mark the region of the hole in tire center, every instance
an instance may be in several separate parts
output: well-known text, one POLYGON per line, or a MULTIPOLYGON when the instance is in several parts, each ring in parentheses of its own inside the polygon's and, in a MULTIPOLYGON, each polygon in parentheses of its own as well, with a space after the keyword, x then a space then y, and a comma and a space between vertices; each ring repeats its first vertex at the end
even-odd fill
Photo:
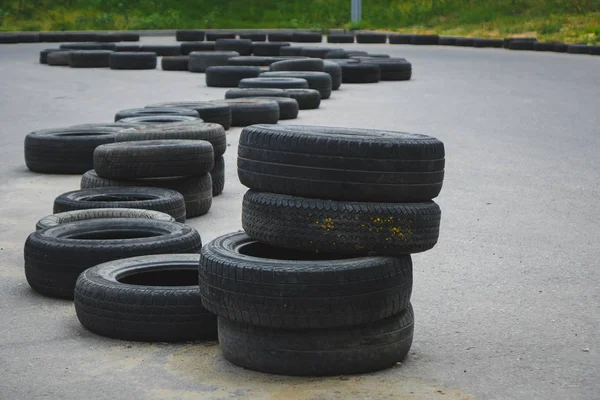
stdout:
POLYGON ((160 236, 166 233, 164 232, 144 230, 126 229, 105 229, 105 230, 77 233, 66 236, 65 237, 69 239, 90 240, 111 240, 128 239, 147 238, 160 236))
POLYGON ((117 278, 117 281, 123 283, 133 285, 158 286, 194 286, 198 285, 198 271, 194 268, 186 269, 182 268, 180 269, 165 269, 139 272, 117 278))
POLYGON ((258 242, 252 242, 240 246, 237 250, 240 254, 252 257, 272 259, 283 260, 309 261, 330 260, 336 260, 356 258, 356 255, 345 255, 334 253, 321 253, 274 247, 258 242))
POLYGON ((134 195, 130 194, 100 194, 98 195, 93 195, 87 196, 81 199, 82 201, 99 202, 105 202, 128 201, 136 201, 151 200, 157 198, 153 196, 138 194, 134 195))

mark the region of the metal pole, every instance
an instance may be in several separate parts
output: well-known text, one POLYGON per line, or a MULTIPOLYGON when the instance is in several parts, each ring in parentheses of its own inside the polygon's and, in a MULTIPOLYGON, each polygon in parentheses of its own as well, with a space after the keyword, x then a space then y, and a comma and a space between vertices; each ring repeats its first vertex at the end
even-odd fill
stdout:
POLYGON ((361 19, 362 5, 362 1, 360 0, 351 0, 351 21, 354 22, 359 22, 361 19))

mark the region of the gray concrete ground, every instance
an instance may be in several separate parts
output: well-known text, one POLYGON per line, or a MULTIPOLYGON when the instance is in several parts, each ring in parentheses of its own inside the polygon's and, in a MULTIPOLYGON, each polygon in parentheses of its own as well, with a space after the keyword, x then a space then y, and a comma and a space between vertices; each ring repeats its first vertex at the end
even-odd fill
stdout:
MULTIPOLYGON (((220 356, 217 343, 143 344, 106 339, 87 332, 79 325, 71 302, 40 297, 28 287, 23 274, 23 244, 38 218, 50 213, 55 195, 78 188, 79 176, 34 175, 24 167, 23 138, 31 130, 92 122, 110 121, 117 110, 160 101, 222 99, 225 89, 206 88, 203 74, 155 71, 78 70, 37 64, 38 51, 52 44, 0 45, 0 217, 0 399, 219 399, 236 397, 258 399, 440 398, 535 399, 597 399, 599 390, 600 268, 599 226, 600 138, 599 113, 600 57, 480 49, 375 45, 346 45, 342 47, 400 55, 413 62, 414 80, 365 85, 343 85, 319 110, 305 111, 291 123, 390 129, 426 133, 444 140, 447 152, 447 176, 439 201, 443 214, 440 242, 432 251, 414 256, 415 278, 413 300, 416 316, 415 342, 407 360, 397 368, 362 376, 300 379, 255 373, 232 366, 220 356)), ((228 131, 227 182, 223 195, 215 199, 210 214, 190 221, 206 242, 222 234, 240 229, 241 197, 246 189, 237 181, 235 167, 236 150, 240 129, 228 131)), ((171 38, 143 38, 147 42, 168 43, 171 38)))

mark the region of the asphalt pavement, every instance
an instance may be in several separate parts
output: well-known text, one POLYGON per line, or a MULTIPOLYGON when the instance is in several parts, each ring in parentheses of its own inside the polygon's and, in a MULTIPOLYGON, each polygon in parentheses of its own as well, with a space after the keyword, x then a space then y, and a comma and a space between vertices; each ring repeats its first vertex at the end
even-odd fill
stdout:
MULTIPOLYGON (((80 327, 71 301, 44 298, 29 288, 23 273, 23 244, 38 219, 51 213, 53 199, 61 193, 79 188, 80 177, 36 174, 25 169, 22 139, 33 130, 112 120, 116 111, 165 101, 222 99, 226 89, 205 87, 204 74, 162 71, 115 71, 107 69, 74 69, 37 64, 39 51, 53 44, 0 45, 0 399, 213 399, 238 398, 265 399, 597 399, 600 388, 600 112, 600 57, 536 52, 430 46, 358 45, 330 45, 408 58, 413 65, 412 81, 358 85, 345 84, 316 110, 301 111, 299 118, 285 123, 397 130, 434 135, 446 145, 446 176, 439 202, 443 214, 439 244, 433 250, 413 257, 415 282, 412 300, 416 317, 415 340, 408 359, 392 369, 366 375, 324 378, 291 378, 252 372, 235 367, 223 359, 216 343, 154 344, 126 342, 96 336, 80 327)), ((235 161, 240 128, 228 130, 225 189, 208 214, 187 222, 198 229, 205 243, 222 234, 241 229, 241 200, 245 189, 236 178, 235 161)), ((146 43, 172 43, 174 38, 142 38, 146 43)))

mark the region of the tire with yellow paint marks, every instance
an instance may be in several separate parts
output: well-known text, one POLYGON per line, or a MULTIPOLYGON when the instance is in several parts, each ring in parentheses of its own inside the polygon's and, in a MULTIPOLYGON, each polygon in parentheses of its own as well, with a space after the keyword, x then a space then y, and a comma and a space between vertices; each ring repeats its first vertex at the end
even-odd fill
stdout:
POLYGON ((344 254, 366 254, 397 255, 423 252, 433 248, 438 239, 441 214, 439 206, 433 201, 418 203, 396 203, 350 202, 314 199, 269 193, 250 190, 245 194, 242 209, 242 225, 246 233, 254 239, 273 246, 315 252, 332 252, 344 254))

